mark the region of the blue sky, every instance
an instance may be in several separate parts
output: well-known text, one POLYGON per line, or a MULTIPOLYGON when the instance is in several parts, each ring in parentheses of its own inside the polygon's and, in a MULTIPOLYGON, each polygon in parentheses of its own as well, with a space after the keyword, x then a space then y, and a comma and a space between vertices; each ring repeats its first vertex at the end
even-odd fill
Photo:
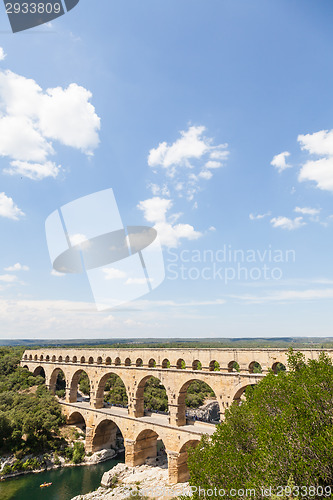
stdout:
POLYGON ((0 222, 1 245, 0 264, 0 334, 2 338, 225 337, 331 336, 333 287, 332 256, 333 205, 333 109, 332 90, 333 66, 332 3, 325 0, 241 0, 97 1, 82 0, 74 10, 50 24, 12 35, 5 13, 0 18, 0 222), (166 275, 164 282, 152 292, 121 307, 105 312, 97 312, 86 275, 52 275, 44 228, 45 218, 57 208, 82 196, 112 187, 124 225, 147 225, 156 227, 163 247, 166 275), (237 256, 223 263, 223 250, 238 250, 237 256))

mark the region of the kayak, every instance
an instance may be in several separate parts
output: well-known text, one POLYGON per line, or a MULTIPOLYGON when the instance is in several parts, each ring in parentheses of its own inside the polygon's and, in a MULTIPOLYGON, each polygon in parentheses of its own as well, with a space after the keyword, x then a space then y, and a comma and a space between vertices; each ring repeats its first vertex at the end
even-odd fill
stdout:
POLYGON ((52 482, 48 483, 44 483, 39 486, 41 487, 47 487, 52 485, 52 482))

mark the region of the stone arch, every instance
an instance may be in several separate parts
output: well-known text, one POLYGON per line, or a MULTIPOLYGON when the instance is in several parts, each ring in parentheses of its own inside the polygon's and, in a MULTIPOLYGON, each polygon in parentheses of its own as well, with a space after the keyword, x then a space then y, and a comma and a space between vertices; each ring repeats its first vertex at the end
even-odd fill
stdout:
POLYGON ((176 367, 178 369, 186 369, 186 365, 184 359, 181 358, 177 360, 176 367))
POLYGON ((92 356, 90 356, 88 360, 88 364, 93 364, 94 362, 94 360, 92 356))
POLYGON ((77 356, 73 356, 72 362, 75 363, 77 363, 77 356))
POLYGON ((255 361, 252 361, 249 365, 249 372, 252 373, 262 373, 262 368, 259 362, 255 361))
POLYGON ((281 362, 276 362, 272 365, 272 369, 275 374, 276 374, 280 371, 286 371, 286 366, 281 362))
POLYGON ((97 364, 102 364, 102 358, 100 355, 97 359, 97 364))
POLYGON ((85 356, 81 356, 80 361, 80 363, 83 363, 81 364, 85 363, 85 356))
MULTIPOLYGON (((200 385, 203 381, 193 378, 191 378, 182 385, 178 393, 177 399, 177 403, 176 422, 178 426, 186 425, 187 421, 186 416, 186 401, 188 390, 191 385, 196 383, 200 385)), ((216 393, 209 383, 204 382, 209 388, 213 393, 219 406, 219 413, 221 410, 220 406, 216 397, 216 393)))
POLYGON ((238 372, 240 371, 239 364, 238 365, 237 361, 233 360, 228 363, 228 372, 238 372))
POLYGON ((155 359, 151 358, 148 363, 148 367, 151 368, 156 368, 156 363, 155 359))
POLYGON ((121 360, 120 357, 116 357, 115 361, 115 365, 118 366, 122 365, 121 364, 121 360))
POLYGON ((165 445, 163 437, 158 434, 154 431, 148 428, 140 432, 137 436, 135 440, 134 447, 134 465, 143 465, 148 459, 150 465, 159 465, 169 460, 165 452, 165 445), (158 441, 162 443, 162 454, 159 450, 158 441))
POLYGON ((143 360, 140 358, 139 357, 136 361, 136 367, 142 367, 143 365, 143 360))
POLYGON ((58 358, 58 362, 62 362, 63 361, 63 357, 60 355, 58 358))
POLYGON ((51 392, 54 396, 57 390, 61 390, 66 389, 67 384, 66 381, 66 376, 62 369, 58 367, 57 366, 52 372, 50 376, 49 383, 49 388, 51 392), (64 384, 59 384, 58 380, 58 376, 63 373, 63 376, 64 384))
POLYGON ((29 370, 29 368, 26 364, 25 366, 24 364, 23 369, 25 369, 29 370))
POLYGON ((128 356, 125 360, 125 366, 131 366, 131 360, 128 356))
MULTIPOLYGON (((162 405, 159 411, 163 411, 163 412, 167 411, 169 402, 169 398, 166 389, 159 378, 155 377, 152 375, 147 375, 142 378, 138 384, 135 395, 135 416, 140 417, 144 416, 145 408, 145 403, 144 394, 147 382, 151 379, 159 383, 159 388, 164 389, 166 394, 167 404, 162 401, 162 405)), ((151 403, 154 403, 153 398, 151 398, 151 403)), ((156 408, 149 408, 154 410, 156 408)))
POLYGON ((76 425, 81 428, 85 431, 86 427, 86 420, 80 411, 75 410, 67 417, 66 422, 69 425, 76 425))
POLYGON ((192 364, 192 370, 200 370, 202 369, 202 365, 200 361, 198 360, 194 360, 192 364))
POLYGON ((161 365, 163 369, 165 369, 170 368, 171 364, 170 366, 170 361, 168 359, 164 359, 162 362, 162 365, 161 365))
POLYGON ((52 357, 52 362, 56 362, 56 357, 54 354, 52 357))
POLYGON ((248 387, 255 387, 256 384, 247 384, 243 385, 237 389, 233 397, 233 401, 235 401, 238 403, 240 403, 245 392, 248 387))
POLYGON ((33 358, 31 353, 29 356, 29 360, 32 360, 33 358))
POLYGON ((50 361, 50 357, 48 354, 45 359, 48 363, 50 361))
POLYGON ((67 355, 65 358, 65 363, 68 363, 70 361, 70 357, 67 355))
POLYGON ((40 356, 40 361, 43 361, 44 359, 44 357, 42 353, 40 356))
POLYGON ((216 360, 212 360, 211 362, 210 360, 209 367, 209 371, 220 371, 220 365, 216 360))
POLYGON ((126 399, 128 403, 128 395, 125 384, 123 380, 116 371, 112 371, 103 375, 100 379, 97 386, 96 394, 96 398, 94 404, 94 408, 103 408, 104 404, 104 397, 105 387, 110 378, 114 380, 114 385, 118 384, 119 388, 119 381, 121 381, 121 393, 119 390, 119 399, 119 403, 114 399, 112 404, 121 404, 122 406, 126 406, 126 399), (125 402, 123 404, 120 400, 125 402))
POLYGON ((92 442, 92 452, 98 451, 102 449, 108 449, 112 448, 116 450, 120 447, 117 441, 122 440, 124 435, 118 425, 112 420, 106 418, 100 421, 96 427, 94 431, 92 442))
POLYGON ((34 357, 34 360, 37 361, 38 360, 38 356, 37 353, 34 357))
POLYGON ((194 448, 201 442, 198 440, 190 440, 184 443, 179 452, 177 459, 177 476, 174 478, 176 482, 187 482, 190 477, 188 466, 188 451, 190 448, 194 448))
POLYGON ((36 378, 36 376, 42 376, 45 380, 46 378, 46 376, 45 371, 43 367, 44 366, 38 366, 34 369, 33 374, 36 378))
POLYGON ((80 380, 82 376, 82 373, 86 375, 89 381, 89 387, 91 387, 91 382, 88 374, 83 369, 79 369, 74 372, 70 381, 69 391, 70 393, 70 402, 77 402, 77 395, 79 387, 80 380))
POLYGON ((109 357, 107 357, 105 361, 106 366, 107 365, 111 365, 111 358, 109 357))
POLYGON ((24 355, 24 360, 27 360, 28 358, 27 354, 24 355))

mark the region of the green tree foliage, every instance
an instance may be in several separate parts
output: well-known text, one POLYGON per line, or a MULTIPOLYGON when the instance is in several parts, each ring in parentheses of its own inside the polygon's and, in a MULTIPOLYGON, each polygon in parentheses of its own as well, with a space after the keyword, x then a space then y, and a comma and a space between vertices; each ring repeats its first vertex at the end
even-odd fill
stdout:
POLYGON ((87 372, 82 372, 79 379, 79 390, 85 395, 90 395, 90 382, 87 374, 85 373, 87 372))
POLYGON ((126 390, 125 386, 120 377, 115 374, 111 374, 107 381, 104 389, 107 393, 104 398, 104 399, 112 404, 119 404, 124 406, 127 405, 128 401, 126 390))
POLYGON ((145 386, 144 393, 144 407, 148 409, 160 411, 167 411, 168 405, 168 400, 165 388, 161 383, 159 379, 155 377, 150 377, 147 382, 145 386))
MULTIPOLYGON (((276 376, 272 371, 253 388, 248 388, 245 401, 238 405, 234 403, 226 414, 225 421, 220 424, 212 437, 204 436, 196 449, 189 452, 189 465, 192 485, 203 488, 222 488, 228 491, 233 488, 255 488, 257 494, 256 498, 264 498, 261 493, 261 488, 270 487, 275 488, 280 485, 287 485, 291 478, 295 485, 315 486, 320 485, 324 486, 333 484, 333 369, 332 362, 326 354, 322 353, 319 360, 305 360, 301 353, 290 351, 288 364, 290 372, 280 371, 276 376)), ((200 498, 194 494, 193 499, 200 498)))
POLYGON ((11 451, 36 451, 56 446, 59 440, 55 437, 60 425, 64 423, 64 418, 57 400, 49 393, 44 384, 44 378, 40 376, 35 377, 27 370, 17 365, 23 352, 12 348, 1 348, 0 353, 0 452, 11 451))
POLYGON ((76 464, 77 464, 83 461, 85 455, 85 451, 84 444, 81 442, 75 442, 74 445, 72 458, 72 462, 76 464))
POLYGON ((213 390, 205 382, 199 381, 193 381, 188 388, 185 402, 186 406, 193 409, 197 408, 203 404, 206 398, 214 398, 215 394, 213 390))

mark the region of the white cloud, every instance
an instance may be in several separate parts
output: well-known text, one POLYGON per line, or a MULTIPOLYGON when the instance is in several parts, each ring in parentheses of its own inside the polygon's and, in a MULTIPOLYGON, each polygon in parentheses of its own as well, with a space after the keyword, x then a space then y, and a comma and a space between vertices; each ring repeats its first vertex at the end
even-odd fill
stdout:
POLYGON ((280 172, 281 172, 286 169, 291 167, 291 165, 287 164, 286 159, 287 158, 291 155, 290 154, 288 151, 286 151, 274 156, 271 162, 271 165, 275 167, 280 172))
POLYGON ((162 245, 169 247, 177 247, 181 239, 194 240, 203 235, 199 232, 194 230, 193 226, 186 224, 180 224, 182 223, 175 224, 175 221, 179 218, 179 214, 170 214, 168 217, 167 212, 172 208, 173 202, 169 199, 164 199, 159 197, 156 197, 139 202, 137 207, 143 211, 145 219, 149 222, 154 224, 154 227, 158 233, 159 239, 162 245))
POLYGON ((57 177, 61 167, 56 165, 54 162, 48 161, 44 163, 34 163, 23 161, 16 160, 10 163, 11 167, 9 168, 5 168, 4 172, 11 175, 20 175, 29 178, 33 180, 40 180, 47 177, 57 177))
POLYGON ((333 130, 322 130, 312 134, 300 135, 298 137, 298 141, 301 145, 301 149, 306 151, 310 154, 320 156, 323 158, 307 161, 301 168, 298 179, 300 182, 305 181, 314 181, 319 189, 325 190, 333 192, 333 130))
POLYGON ((53 276, 58 277, 62 277, 66 275, 67 274, 59 272, 54 269, 52 269, 50 274, 53 276))
MULTIPOLYGON (((161 142, 156 148, 152 148, 149 152, 148 159, 149 166, 153 168, 156 174, 160 168, 165 172, 168 182, 177 191, 179 196, 185 195, 188 200, 192 200, 194 196, 199 190, 198 183, 200 179, 209 179, 213 176, 210 170, 220 168, 229 155, 226 144, 213 145, 213 138, 204 136, 205 126, 191 126, 186 130, 180 131, 180 137, 174 143, 161 142)), ((166 193, 155 191, 153 195, 159 195, 168 196, 166 193)), ((170 191, 170 185, 167 190, 170 191)))
POLYGON ((105 274, 105 279, 107 280, 111 280, 124 278, 126 277, 126 273, 118 269, 114 268, 107 268, 103 269, 103 271, 105 274))
POLYGON ((250 220, 259 220, 271 215, 271 212, 266 212, 268 213, 260 214, 256 214, 250 213, 249 216, 250 220))
POLYGON ((211 171, 208 170, 204 170, 199 173, 199 177, 207 180, 211 179, 213 175, 211 171))
POLYGON ((299 135, 297 139, 301 146, 301 149, 307 151, 311 154, 322 156, 333 156, 333 130, 322 130, 311 134, 299 135))
POLYGON ((58 175, 61 167, 50 161, 49 157, 55 154, 54 141, 79 150, 90 156, 99 143, 98 132, 100 128, 100 119, 97 115, 93 106, 90 102, 92 95, 88 90, 74 83, 65 88, 60 87, 43 90, 35 81, 16 74, 8 70, 0 72, 0 156, 9 158, 11 166, 5 170, 7 173, 25 176, 35 180, 58 175))
POLYGON ((68 235, 72 246, 80 245, 82 247, 87 247, 89 244, 89 240, 87 236, 83 234, 78 233, 72 235, 70 234, 68 235))
POLYGON ((152 282, 153 280, 154 279, 150 278, 148 280, 145 278, 128 278, 125 283, 127 285, 143 285, 147 284, 147 280, 148 281, 152 282))
POLYGON ((300 301, 304 300, 307 301, 311 300, 328 299, 333 299, 333 288, 328 289, 319 289, 297 290, 288 290, 278 291, 270 293, 266 293, 262 296, 258 295, 251 295, 229 296, 235 299, 242 300, 251 303, 281 302, 292 301, 300 301))
POLYGON ((313 161, 309 161, 303 165, 300 171, 298 178, 299 182, 306 181, 314 181, 319 189, 333 192, 333 157, 329 157, 313 161))
POLYGON ((4 60, 6 56, 6 55, 3 48, 1 46, 0 49, 0 61, 4 60))
POLYGON ((9 272, 16 271, 29 271, 29 267, 25 265, 19 264, 21 263, 17 263, 12 266, 10 266, 4 269, 4 270, 9 272))
POLYGON ((307 224, 303 221, 303 217, 297 217, 293 219, 288 218, 286 217, 280 216, 278 217, 272 218, 270 222, 274 228, 279 228, 289 230, 294 230, 299 228, 307 224))
POLYGON ((311 208, 309 207, 295 207, 294 211, 297 213, 301 213, 301 214, 314 216, 319 214, 320 213, 320 209, 311 208))
POLYGON ((3 274, 5 275, 0 275, 0 280, 1 282, 10 283, 17 281, 17 277, 15 275, 11 274, 3 274))
POLYGON ((0 216, 14 220, 18 220, 19 218, 20 217, 25 215, 22 210, 17 207, 12 198, 8 197, 3 191, 1 194, 0 192, 0 216))

